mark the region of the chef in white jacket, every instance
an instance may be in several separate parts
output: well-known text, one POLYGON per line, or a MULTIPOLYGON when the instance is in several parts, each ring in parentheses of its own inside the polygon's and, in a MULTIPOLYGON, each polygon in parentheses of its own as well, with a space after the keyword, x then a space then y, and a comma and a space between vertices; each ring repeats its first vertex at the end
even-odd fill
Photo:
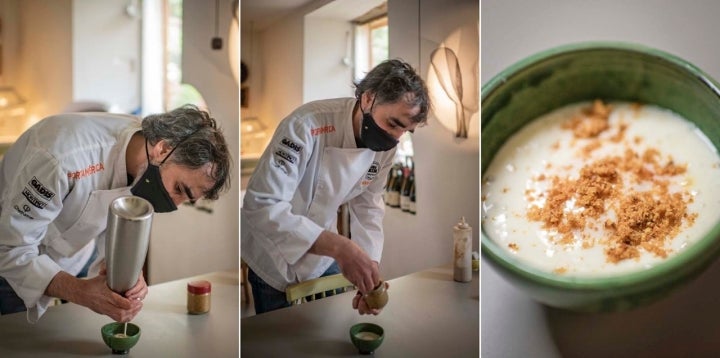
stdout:
MULTIPOLYGON (((344 98, 315 101, 301 106, 281 121, 249 181, 241 210, 241 256, 250 268, 249 278, 252 288, 256 313, 261 313, 287 306, 284 290, 288 285, 339 272, 358 287, 359 294, 372 290, 380 281, 379 267, 384 239, 382 225, 384 210, 382 194, 400 136, 426 122, 429 104, 426 86, 420 76, 406 63, 400 60, 388 60, 375 67, 356 86, 356 98, 344 98), (337 209, 347 202, 350 216, 350 239, 337 233, 337 209)), ((362 314, 378 314, 380 310, 371 310, 356 295, 352 306, 362 314)))
POLYGON ((121 322, 129 322, 140 310, 148 288, 141 276, 137 284, 122 295, 111 291, 107 286, 104 270, 104 237, 109 205, 113 199, 125 195, 136 195, 147 199, 157 212, 173 211, 179 203, 203 197, 214 199, 228 184, 229 155, 223 136, 208 113, 190 105, 166 113, 148 116, 142 122, 133 116, 104 113, 75 113, 52 116, 42 120, 21 135, 0 161, 0 315, 27 310, 28 321, 37 321, 55 297, 82 305, 121 322), (90 279, 80 279, 75 276, 86 276, 90 279))

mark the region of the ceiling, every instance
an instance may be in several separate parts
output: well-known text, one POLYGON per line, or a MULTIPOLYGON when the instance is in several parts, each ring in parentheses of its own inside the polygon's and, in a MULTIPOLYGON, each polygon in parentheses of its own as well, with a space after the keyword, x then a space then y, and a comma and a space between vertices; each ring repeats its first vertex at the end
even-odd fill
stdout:
POLYGON ((240 11, 241 23, 244 27, 252 23, 253 27, 257 30, 263 29, 294 10, 313 2, 317 0, 240 0, 240 11))
POLYGON ((330 18, 351 21, 364 14, 371 14, 370 10, 374 8, 382 13, 387 13, 387 8, 380 5, 386 4, 386 0, 333 0, 333 1, 318 9, 312 12, 309 16, 330 18))

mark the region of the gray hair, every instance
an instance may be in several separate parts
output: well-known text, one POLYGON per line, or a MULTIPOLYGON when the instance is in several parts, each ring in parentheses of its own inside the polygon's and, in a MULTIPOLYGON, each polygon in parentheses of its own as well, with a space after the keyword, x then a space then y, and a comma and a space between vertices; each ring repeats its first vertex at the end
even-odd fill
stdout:
POLYGON ((216 121, 206 112, 199 109, 193 105, 185 105, 169 112, 150 115, 144 118, 142 122, 142 133, 152 146, 163 139, 173 148, 177 147, 167 161, 193 169, 198 169, 209 163, 212 165, 211 176, 215 183, 209 191, 205 194, 205 198, 212 200, 217 199, 220 192, 225 191, 230 188, 230 175, 231 157, 221 129, 217 127, 216 121))
POLYGON ((427 86, 423 80, 408 63, 398 59, 393 59, 384 61, 372 69, 360 82, 355 84, 355 95, 358 100, 364 92, 368 91, 376 95, 375 100, 376 104, 391 103, 395 103, 401 100, 405 100, 410 106, 419 106, 420 110, 418 114, 411 118, 416 122, 422 124, 426 123, 428 113, 431 106, 427 86), (412 96, 405 96, 408 94, 412 96))

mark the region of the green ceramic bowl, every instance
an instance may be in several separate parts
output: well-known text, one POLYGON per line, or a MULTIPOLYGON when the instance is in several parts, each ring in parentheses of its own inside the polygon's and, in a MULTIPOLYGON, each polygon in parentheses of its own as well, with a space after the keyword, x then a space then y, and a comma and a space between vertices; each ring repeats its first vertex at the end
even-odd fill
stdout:
POLYGON ((107 346, 111 348, 113 354, 128 354, 130 349, 137 343, 140 337, 141 333, 140 327, 134 324, 130 323, 127 324, 127 329, 125 332, 124 323, 114 322, 104 325, 101 329, 101 333, 103 340, 107 346), (125 333, 127 337, 118 336, 125 333))
POLYGON ((383 328, 375 324, 369 323, 359 323, 354 325, 350 329, 350 338, 352 342, 358 350, 360 354, 371 354, 382 344, 384 337, 384 332, 383 328))
MULTIPOLYGON (((654 104, 671 110, 691 121, 707 136, 716 148, 720 147, 720 86, 705 73, 686 61, 668 53, 638 45, 624 43, 592 42, 562 46, 531 56, 511 66, 485 84, 482 89, 481 120, 481 165, 484 172, 503 143, 519 129, 537 117, 567 104, 598 99, 654 104)), ((707 235, 682 252, 649 269, 610 277, 584 278, 558 275, 531 267, 516 258, 481 232, 482 257, 493 266, 505 279, 537 301, 552 306, 577 311, 593 312, 629 310, 658 299, 696 276, 715 260, 720 252, 720 224, 716 224, 707 235)))

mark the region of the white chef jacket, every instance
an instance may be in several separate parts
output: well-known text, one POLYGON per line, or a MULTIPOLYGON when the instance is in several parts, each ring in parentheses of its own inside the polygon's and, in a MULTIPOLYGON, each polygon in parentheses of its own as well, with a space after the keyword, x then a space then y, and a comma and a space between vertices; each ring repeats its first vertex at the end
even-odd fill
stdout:
POLYGON ((352 97, 311 102, 298 108, 280 123, 249 181, 241 210, 241 256, 259 277, 277 290, 284 291, 287 285, 318 277, 334 262, 331 257, 312 254, 308 251, 323 230, 337 232, 337 211, 340 204, 349 203, 351 237, 372 259, 379 262, 382 254, 383 236, 382 222, 385 208, 381 194, 396 151, 377 152, 364 148, 357 148, 352 123, 352 113, 357 100, 352 97))
MULTIPOLYGON (((30 323, 38 320, 53 299, 43 294, 53 277, 61 270, 77 276, 97 245, 98 253, 96 264, 104 257, 104 236, 109 205, 114 198, 130 194, 125 157, 126 149, 132 134, 140 130, 140 119, 131 116, 103 113, 72 113, 48 117, 27 130, 6 153, 0 164, 0 276, 4 277, 28 308, 27 316, 30 323)), ((94 265, 90 272, 97 273, 99 265, 94 265)))

